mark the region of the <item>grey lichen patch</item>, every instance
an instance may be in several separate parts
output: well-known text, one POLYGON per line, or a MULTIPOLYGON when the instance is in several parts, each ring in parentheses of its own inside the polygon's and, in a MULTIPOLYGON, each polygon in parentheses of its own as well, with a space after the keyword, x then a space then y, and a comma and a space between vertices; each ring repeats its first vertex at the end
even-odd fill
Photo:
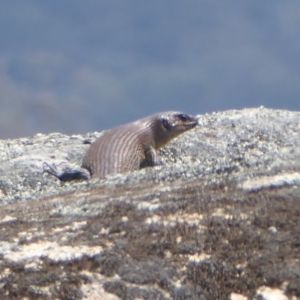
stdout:
POLYGON ((160 207, 159 198, 156 198, 151 201, 143 201, 139 202, 137 207, 139 208, 137 209, 145 210, 154 211, 160 207))
POLYGON ((99 246, 92 247, 82 246, 63 246, 53 242, 42 241, 37 243, 32 243, 28 245, 24 245, 17 248, 13 252, 4 254, 4 259, 17 263, 25 261, 29 261, 35 258, 39 257, 43 257, 55 262, 64 261, 70 261, 74 260, 79 259, 83 256, 92 257, 100 253, 103 249, 99 246))
POLYGON ((200 231, 201 229, 201 221, 203 218, 203 214, 199 214, 195 213, 193 214, 189 213, 185 214, 181 214, 175 213, 177 214, 171 214, 167 216, 160 216, 153 214, 145 220, 146 224, 150 225, 154 224, 158 224, 163 225, 167 227, 174 227, 181 223, 188 225, 186 226, 191 226, 195 225, 200 231))
POLYGON ((272 299, 284 300, 288 300, 288 297, 285 295, 284 290, 279 289, 266 286, 262 286, 258 288, 256 295, 257 299, 261 299, 265 300, 272 299))
POLYGON ((84 295, 82 299, 85 300, 97 299, 102 300, 119 300, 122 298, 120 298, 115 295, 114 294, 105 292, 103 285, 105 282, 105 277, 101 275, 96 273, 89 272, 83 271, 80 275, 86 278, 85 282, 82 284, 81 288, 83 295, 84 295))
POLYGON ((298 172, 294 172, 290 173, 285 173, 272 176, 262 176, 247 180, 244 182, 239 184, 240 188, 246 191, 250 191, 254 192, 261 189, 274 188, 278 188, 286 186, 292 186, 296 185, 300 186, 300 173, 298 172))
POLYGON ((18 220, 16 218, 8 215, 6 215, 1 221, 0 219, 0 224, 3 223, 8 223, 18 220))

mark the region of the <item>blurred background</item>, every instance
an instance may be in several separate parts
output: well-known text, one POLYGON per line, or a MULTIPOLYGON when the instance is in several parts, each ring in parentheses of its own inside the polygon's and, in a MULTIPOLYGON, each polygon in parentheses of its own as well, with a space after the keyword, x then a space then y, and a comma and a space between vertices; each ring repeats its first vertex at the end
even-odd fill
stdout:
POLYGON ((263 0, 242 1, 238 0, 153 0, 149 1, 133 0, 67 0, 61 1, 16 0, 0 2, 0 138, 14 138, 39 133, 59 132, 73 134, 106 129, 159 111, 180 110, 193 114, 263 105, 267 107, 300 111, 300 0, 263 0))

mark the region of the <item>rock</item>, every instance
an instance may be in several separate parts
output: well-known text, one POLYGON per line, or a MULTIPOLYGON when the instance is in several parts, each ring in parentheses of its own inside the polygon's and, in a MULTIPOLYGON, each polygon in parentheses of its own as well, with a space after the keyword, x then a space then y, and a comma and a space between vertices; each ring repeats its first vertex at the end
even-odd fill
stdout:
POLYGON ((81 160, 88 146, 86 140, 92 141, 102 133, 71 136, 56 133, 48 135, 39 134, 31 138, 0 141, 0 198, 1 202, 0 221, 0 299, 19 299, 23 297, 30 299, 226 299, 237 297, 253 298, 263 296, 262 289, 280 291, 282 299, 295 296, 300 299, 299 275, 300 271, 300 113, 261 108, 230 111, 198 116, 200 126, 184 134, 159 152, 164 166, 143 169, 132 173, 109 176, 104 180, 88 180, 64 182, 44 171, 45 165, 73 172, 81 171, 81 160))

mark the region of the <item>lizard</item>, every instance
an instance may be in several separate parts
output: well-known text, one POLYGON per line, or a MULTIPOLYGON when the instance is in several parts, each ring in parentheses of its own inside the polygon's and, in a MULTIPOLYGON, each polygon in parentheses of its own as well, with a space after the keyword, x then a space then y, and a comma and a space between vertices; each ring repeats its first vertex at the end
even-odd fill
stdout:
POLYGON ((181 134, 195 127, 198 123, 197 119, 190 115, 176 111, 169 111, 152 115, 111 129, 106 131, 97 139, 91 144, 83 159, 82 166, 90 172, 92 178, 103 178, 107 175, 118 173, 126 173, 132 171, 137 170, 146 166, 154 166, 158 164, 157 150, 163 147, 181 134))

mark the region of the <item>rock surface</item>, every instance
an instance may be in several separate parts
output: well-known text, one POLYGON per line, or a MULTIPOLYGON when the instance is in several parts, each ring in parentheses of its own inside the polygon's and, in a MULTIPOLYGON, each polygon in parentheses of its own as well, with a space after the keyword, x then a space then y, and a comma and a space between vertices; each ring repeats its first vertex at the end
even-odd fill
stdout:
POLYGON ((81 159, 88 146, 85 140, 92 140, 102 133, 97 133, 81 136, 66 136, 58 133, 47 135, 38 134, 31 138, 0 141, 0 299, 248 299, 268 299, 269 295, 279 295, 280 299, 300 299, 300 113, 287 111, 259 108, 224 112, 198 116, 200 126, 183 135, 159 152, 165 165, 127 174, 108 176, 104 181, 96 180, 63 182, 43 171, 43 164, 66 170, 80 170, 81 159))

